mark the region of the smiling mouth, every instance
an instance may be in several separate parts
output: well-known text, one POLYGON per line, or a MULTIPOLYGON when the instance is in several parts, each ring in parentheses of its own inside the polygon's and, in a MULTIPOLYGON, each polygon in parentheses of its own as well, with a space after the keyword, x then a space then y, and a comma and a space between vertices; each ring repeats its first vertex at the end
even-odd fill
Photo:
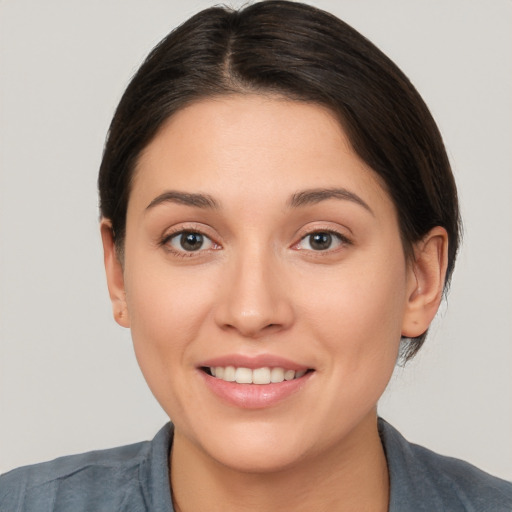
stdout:
POLYGON ((261 385, 277 383, 299 379, 308 373, 314 371, 310 369, 300 370, 287 369, 280 367, 265 367, 253 369, 243 367, 225 366, 227 367, 218 366, 216 367, 201 367, 204 372, 213 377, 227 382, 231 382, 241 384, 252 384, 261 385))

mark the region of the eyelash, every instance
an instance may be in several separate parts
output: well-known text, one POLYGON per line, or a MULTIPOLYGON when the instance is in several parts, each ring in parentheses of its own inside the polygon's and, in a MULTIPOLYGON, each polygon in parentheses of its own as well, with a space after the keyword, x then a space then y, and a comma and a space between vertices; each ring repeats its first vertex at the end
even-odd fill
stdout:
MULTIPOLYGON (((218 250, 223 248, 218 244, 209 236, 200 230, 191 228, 192 229, 182 229, 171 233, 164 236, 159 244, 169 252, 175 256, 184 258, 191 257, 196 257, 200 254, 206 251, 218 250), (174 247, 169 243, 175 239, 178 240, 184 235, 195 235, 201 237, 203 241, 207 241, 212 245, 204 250, 202 246, 196 250, 181 250, 174 247)), ((349 238, 335 230, 329 229, 315 229, 302 236, 299 241, 291 246, 292 249, 303 251, 305 250, 320 256, 323 253, 330 254, 337 251, 340 247, 344 247, 354 244, 349 238), (338 247, 332 249, 329 247, 324 250, 306 249, 298 247, 302 242, 316 235, 327 235, 338 242, 338 247)))
POLYGON ((353 242, 349 238, 342 234, 337 231, 330 229, 323 229, 319 228, 309 232, 302 236, 298 243, 294 244, 292 247, 298 250, 307 250, 311 252, 319 255, 323 253, 327 253, 329 254, 337 251, 341 247, 351 246, 353 242), (327 235, 333 238, 338 242, 338 247, 333 249, 330 247, 324 250, 305 249, 298 247, 301 243, 309 238, 313 237, 315 235, 327 235))
POLYGON ((168 234, 163 237, 159 245, 161 245, 167 251, 175 256, 184 258, 196 256, 206 251, 217 250, 221 248, 221 246, 211 239, 212 238, 200 230, 191 228, 189 229, 182 229, 168 234), (212 246, 204 250, 201 246, 198 250, 192 250, 188 251, 184 249, 180 250, 172 246, 171 243, 175 238, 178 242, 183 235, 195 235, 201 237, 204 241, 208 241, 212 246))

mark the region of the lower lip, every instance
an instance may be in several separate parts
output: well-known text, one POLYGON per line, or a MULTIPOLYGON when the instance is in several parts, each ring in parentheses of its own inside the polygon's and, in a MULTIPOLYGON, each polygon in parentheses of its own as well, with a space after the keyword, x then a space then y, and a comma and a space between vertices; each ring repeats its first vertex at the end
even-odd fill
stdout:
POLYGON ((248 409, 259 409, 273 406, 281 402, 301 390, 309 380, 313 372, 309 372, 300 378, 278 383, 273 383, 260 385, 256 384, 239 384, 235 382, 228 382, 211 376, 201 370, 198 370, 208 388, 216 395, 226 402, 239 408, 248 409))

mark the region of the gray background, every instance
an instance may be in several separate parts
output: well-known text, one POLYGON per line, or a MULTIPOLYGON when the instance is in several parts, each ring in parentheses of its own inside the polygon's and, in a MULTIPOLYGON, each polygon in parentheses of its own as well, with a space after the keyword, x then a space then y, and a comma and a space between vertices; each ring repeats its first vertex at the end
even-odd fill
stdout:
MULTIPOLYGON (((211 5, 211 1, 115 0, 0 0, 0 471, 73 452, 113 446, 152 437, 166 417, 148 391, 133 357, 129 333, 113 323, 104 279, 97 221, 96 175, 108 124, 121 93, 144 56, 170 29, 201 8, 211 5)), ((398 369, 379 411, 409 438, 438 451, 462 458, 503 477, 512 479, 512 172, 512 30, 512 2, 508 0, 320 0, 311 2, 340 16, 376 43, 406 72, 428 103, 444 135, 459 186, 466 233, 448 304, 444 305, 423 352, 404 370, 398 369)))

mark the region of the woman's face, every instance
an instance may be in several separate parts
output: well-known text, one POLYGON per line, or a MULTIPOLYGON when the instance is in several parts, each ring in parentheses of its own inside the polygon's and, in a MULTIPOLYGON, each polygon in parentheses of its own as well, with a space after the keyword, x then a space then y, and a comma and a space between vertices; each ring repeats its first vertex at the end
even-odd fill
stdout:
POLYGON ((207 456, 235 469, 263 471, 289 467, 298 461, 344 449, 375 420, 375 405, 386 387, 396 361, 408 299, 414 287, 414 275, 405 261, 394 205, 374 174, 355 154, 337 120, 321 106, 256 95, 224 97, 197 102, 171 117, 144 151, 137 167, 128 207, 123 276, 126 307, 121 324, 131 327, 136 356, 151 390, 176 425, 176 435, 207 456))

